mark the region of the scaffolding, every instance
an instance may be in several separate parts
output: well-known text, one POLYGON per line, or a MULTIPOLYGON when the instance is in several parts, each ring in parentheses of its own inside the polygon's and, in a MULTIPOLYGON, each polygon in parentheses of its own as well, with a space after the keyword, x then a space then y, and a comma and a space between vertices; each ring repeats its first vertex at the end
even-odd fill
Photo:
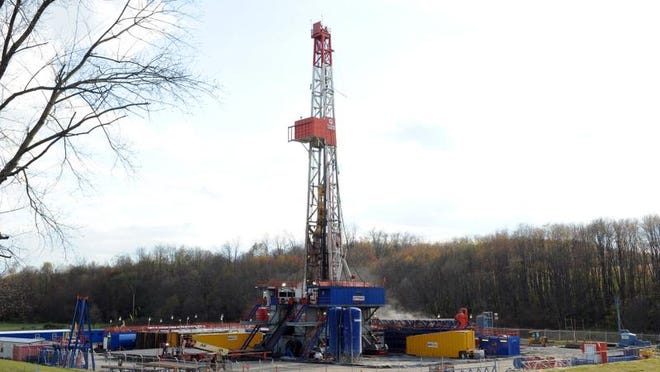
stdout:
POLYGON ((77 296, 71 327, 68 339, 63 348, 63 354, 61 359, 62 367, 67 368, 90 369, 90 358, 91 360, 91 369, 95 371, 95 365, 93 349, 91 338, 92 330, 89 310, 88 297, 84 296, 77 296), (87 326, 87 331, 84 330, 87 326))

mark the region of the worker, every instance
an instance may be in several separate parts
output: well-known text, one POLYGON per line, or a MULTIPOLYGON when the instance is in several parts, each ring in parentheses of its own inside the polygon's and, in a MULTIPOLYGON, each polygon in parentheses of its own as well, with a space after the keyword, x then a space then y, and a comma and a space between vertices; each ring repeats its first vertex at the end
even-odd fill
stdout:
POLYGON ((162 355, 163 357, 168 355, 168 353, 169 343, 162 343, 163 350, 162 351, 162 355))
POLYGON ((458 313, 455 317, 455 319, 458 323, 458 329, 463 329, 467 328, 468 322, 468 313, 467 308, 461 308, 458 313))

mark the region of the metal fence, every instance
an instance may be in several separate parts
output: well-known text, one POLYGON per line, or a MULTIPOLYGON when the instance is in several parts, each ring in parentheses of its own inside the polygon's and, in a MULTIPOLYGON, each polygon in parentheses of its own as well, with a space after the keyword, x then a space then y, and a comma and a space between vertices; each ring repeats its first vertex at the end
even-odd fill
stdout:
POLYGON ((390 365, 378 367, 367 365, 352 365, 286 362, 269 360, 261 361, 229 361, 225 364, 211 365, 201 362, 197 364, 183 361, 170 361, 170 367, 157 367, 131 362, 124 362, 121 366, 105 364, 97 365, 96 371, 133 371, 137 372, 172 371, 211 372, 231 371, 250 372, 348 372, 359 372, 383 368, 393 372, 490 372, 505 371, 506 367, 500 368, 497 361, 485 362, 480 364, 455 366, 451 363, 425 363, 425 365, 407 366, 390 365))
MULTIPOLYGON (((531 331, 539 331, 550 340, 572 342, 578 343, 584 341, 595 341, 611 343, 617 343, 619 340, 619 336, 618 332, 595 331, 589 330, 570 330, 528 329, 519 329, 521 339, 529 338, 531 331)), ((641 341, 651 341, 652 343, 656 343, 660 342, 660 334, 651 334, 637 333, 637 339, 641 341)))

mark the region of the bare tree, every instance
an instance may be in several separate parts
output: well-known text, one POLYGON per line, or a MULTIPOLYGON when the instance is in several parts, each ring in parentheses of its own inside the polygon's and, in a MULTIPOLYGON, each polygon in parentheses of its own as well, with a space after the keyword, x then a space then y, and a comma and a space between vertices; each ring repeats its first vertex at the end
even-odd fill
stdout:
POLYGON ((64 176, 72 177, 82 186, 87 185, 88 163, 94 156, 85 150, 85 141, 102 140, 117 163, 131 169, 130 153, 116 131, 117 124, 131 114, 143 115, 154 109, 154 104, 183 105, 201 93, 211 93, 215 87, 189 72, 187 64, 189 60, 181 52, 186 36, 184 1, 166 0, 69 1, 65 0, 0 0, 0 211, 23 209, 31 212, 37 232, 49 243, 67 241, 66 227, 47 203, 48 190, 64 176))

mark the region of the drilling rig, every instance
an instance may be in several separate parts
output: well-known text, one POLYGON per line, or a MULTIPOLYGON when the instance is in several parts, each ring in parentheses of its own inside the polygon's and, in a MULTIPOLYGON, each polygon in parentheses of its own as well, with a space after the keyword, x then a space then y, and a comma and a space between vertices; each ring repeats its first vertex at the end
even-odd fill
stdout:
POLYGON ((305 250, 306 254, 304 286, 308 287, 319 281, 328 281, 335 282, 352 279, 345 257, 342 238, 342 219, 338 180, 334 94, 332 70, 332 55, 331 36, 329 31, 318 22, 313 25, 312 34, 314 44, 311 104, 311 116, 297 121, 289 129, 288 140, 304 144, 308 154, 308 171, 307 214, 305 234, 305 250))
POLYGON ((356 279, 347 264, 342 227, 342 215, 338 181, 337 148, 333 77, 332 73, 333 53, 330 30, 317 21, 312 27, 313 53, 311 96, 311 116, 295 121, 293 126, 288 126, 288 141, 302 143, 308 155, 307 202, 305 233, 305 257, 304 278, 300 283, 278 283, 273 281, 256 286, 262 291, 262 301, 253 308, 249 316, 254 335, 261 329, 267 328, 261 347, 275 356, 285 356, 303 359, 315 358, 335 362, 351 362, 364 353, 380 353, 386 349, 382 335, 371 330, 371 319, 377 309, 385 304, 385 288, 356 279))

